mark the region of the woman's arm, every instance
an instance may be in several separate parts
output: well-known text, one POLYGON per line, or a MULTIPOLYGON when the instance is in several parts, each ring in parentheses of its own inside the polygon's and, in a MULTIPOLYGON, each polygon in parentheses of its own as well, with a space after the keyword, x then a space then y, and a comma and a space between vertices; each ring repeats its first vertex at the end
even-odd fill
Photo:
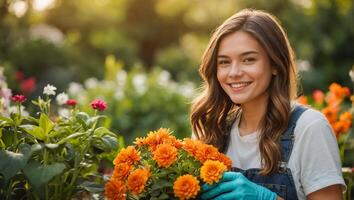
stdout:
POLYGON ((342 198, 342 189, 341 185, 337 184, 338 185, 332 185, 321 189, 314 192, 310 193, 307 197, 308 200, 341 200, 342 198))

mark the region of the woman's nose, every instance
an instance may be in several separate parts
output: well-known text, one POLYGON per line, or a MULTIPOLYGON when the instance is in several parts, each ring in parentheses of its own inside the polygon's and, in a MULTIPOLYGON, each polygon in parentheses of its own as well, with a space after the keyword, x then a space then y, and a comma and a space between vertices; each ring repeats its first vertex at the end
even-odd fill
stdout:
POLYGON ((243 73, 243 71, 239 63, 235 62, 233 62, 230 67, 229 76, 241 76, 243 73))

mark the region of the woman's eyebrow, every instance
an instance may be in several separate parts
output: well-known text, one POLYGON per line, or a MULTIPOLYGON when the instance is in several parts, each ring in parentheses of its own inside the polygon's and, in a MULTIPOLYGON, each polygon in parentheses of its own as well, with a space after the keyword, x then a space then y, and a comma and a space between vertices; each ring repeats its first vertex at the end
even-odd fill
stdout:
MULTIPOLYGON (((240 56, 244 56, 252 54, 259 54, 259 52, 257 51, 251 50, 253 51, 247 51, 240 54, 240 56)), ((229 56, 221 54, 216 57, 218 58, 229 58, 229 56)))

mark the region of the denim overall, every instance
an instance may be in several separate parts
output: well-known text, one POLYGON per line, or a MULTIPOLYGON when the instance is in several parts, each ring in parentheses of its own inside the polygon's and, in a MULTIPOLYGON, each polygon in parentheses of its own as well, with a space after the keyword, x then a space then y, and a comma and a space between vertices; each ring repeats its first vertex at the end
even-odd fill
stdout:
POLYGON ((239 168, 233 167, 230 171, 240 172, 246 177, 253 182, 263 186, 269 189, 274 192, 279 196, 286 200, 298 200, 296 189, 292 175, 290 170, 287 166, 292 150, 294 142, 294 131, 297 121, 300 116, 307 108, 297 105, 291 114, 288 128, 287 129, 280 139, 281 151, 281 158, 282 160, 279 164, 279 170, 276 172, 266 176, 263 176, 259 174, 260 169, 254 168, 243 170, 239 168))

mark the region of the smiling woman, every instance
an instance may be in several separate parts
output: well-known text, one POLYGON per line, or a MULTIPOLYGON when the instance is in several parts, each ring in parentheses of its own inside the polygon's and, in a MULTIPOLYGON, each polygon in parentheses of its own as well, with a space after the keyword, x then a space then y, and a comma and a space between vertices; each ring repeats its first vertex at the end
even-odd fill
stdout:
POLYGON ((342 191, 345 186, 341 171, 338 147, 332 130, 324 115, 312 109, 301 106, 295 102, 297 85, 297 72, 292 48, 283 29, 277 19, 272 15, 264 11, 245 9, 232 16, 216 29, 203 56, 200 71, 205 84, 205 89, 195 101, 191 113, 191 121, 194 133, 198 139, 217 147, 233 160, 233 167, 230 172, 225 172, 220 182, 214 186, 206 184, 202 187, 202 199, 228 200, 235 199, 269 199, 273 200, 282 198, 287 200, 310 199, 341 199, 342 191))
MULTIPOLYGON (((272 78, 272 68, 270 65, 268 57, 262 46, 249 34, 243 31, 239 31, 226 36, 220 43, 217 62, 217 78, 220 84, 223 89, 234 103, 239 104, 254 106, 268 98, 268 94, 266 90, 272 78)), ((273 69, 273 70, 275 74, 275 69, 273 69)))

